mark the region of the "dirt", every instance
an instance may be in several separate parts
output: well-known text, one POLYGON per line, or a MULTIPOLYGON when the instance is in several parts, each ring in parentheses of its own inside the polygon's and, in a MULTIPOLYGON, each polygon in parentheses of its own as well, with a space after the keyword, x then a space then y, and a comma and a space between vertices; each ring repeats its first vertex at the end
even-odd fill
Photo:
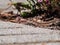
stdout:
POLYGON ((18 23, 28 25, 36 27, 44 28, 48 28, 52 30, 52 29, 56 30, 60 30, 60 18, 53 17, 49 18, 44 18, 44 17, 43 13, 42 15, 33 16, 35 17, 24 18, 16 14, 14 14, 11 12, 6 12, 8 13, 0 14, 0 19, 4 21, 9 21, 14 23, 18 23))

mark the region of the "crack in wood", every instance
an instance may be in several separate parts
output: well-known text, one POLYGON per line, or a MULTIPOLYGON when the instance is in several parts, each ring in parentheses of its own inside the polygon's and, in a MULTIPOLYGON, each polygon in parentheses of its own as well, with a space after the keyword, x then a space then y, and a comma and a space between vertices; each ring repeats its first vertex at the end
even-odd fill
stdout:
POLYGON ((0 28, 1 29, 16 29, 19 28, 17 29, 22 28, 24 27, 3 27, 5 28, 0 28))
POLYGON ((22 33, 20 34, 0 34, 0 36, 10 36, 21 35, 37 35, 41 33, 29 33, 31 34, 27 33, 22 33))
POLYGON ((49 40, 47 41, 42 41, 30 42, 25 42, 21 43, 15 42, 12 44, 31 44, 42 43, 54 43, 59 42, 60 44, 60 40, 49 40))
MULTIPOLYGON (((15 43, 2 43, 5 44, 12 44, 10 45, 17 44, 25 44, 23 45, 28 44, 40 44, 47 43, 45 44, 52 43, 60 43, 60 40, 50 40, 48 41, 43 41, 37 42, 39 41, 35 42, 29 42, 19 43, 13 42, 15 43)), ((1 44, 1 43, 0 42, 0 44, 1 44)))

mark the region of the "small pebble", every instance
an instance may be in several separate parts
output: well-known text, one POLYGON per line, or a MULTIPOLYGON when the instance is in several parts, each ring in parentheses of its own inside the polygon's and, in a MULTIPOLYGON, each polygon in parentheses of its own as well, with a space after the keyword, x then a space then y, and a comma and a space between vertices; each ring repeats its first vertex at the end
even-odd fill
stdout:
POLYGON ((4 13, 0 15, 3 16, 7 17, 12 16, 10 15, 12 14, 4 13))
POLYGON ((15 22, 19 22, 20 18, 21 17, 17 17, 15 20, 17 21, 15 22))
POLYGON ((28 20, 24 19, 19 20, 22 22, 26 22, 28 20))
POLYGON ((41 20, 37 20, 37 23, 41 23, 41 20))
POLYGON ((34 19, 32 20, 35 22, 38 20, 34 19))

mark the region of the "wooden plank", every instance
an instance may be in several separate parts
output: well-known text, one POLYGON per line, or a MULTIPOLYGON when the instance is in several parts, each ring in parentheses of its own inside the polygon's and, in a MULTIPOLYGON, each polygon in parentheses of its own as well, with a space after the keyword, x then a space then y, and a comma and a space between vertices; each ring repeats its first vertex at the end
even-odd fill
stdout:
POLYGON ((16 28, 12 29, 0 29, 0 35, 3 34, 35 34, 33 33, 38 34, 59 34, 60 32, 60 31, 56 30, 52 30, 40 28, 30 28, 29 30, 29 26, 28 28, 20 28, 14 29, 16 28))
POLYGON ((4 44, 9 44, 13 45, 16 44, 17 45, 21 44, 25 45, 23 44, 27 45, 31 45, 29 44, 33 45, 34 44, 39 45, 39 44, 42 45, 39 43, 46 43, 48 44, 46 45, 50 45, 47 43, 52 43, 50 44, 52 45, 54 43, 58 43, 55 45, 60 44, 57 42, 60 42, 60 31, 56 30, 45 29, 43 28, 34 27, 26 25, 13 23, 9 22, 5 22, 1 21, 0 24, 0 44, 4 45, 2 44, 6 43, 4 44), (27 42, 28 44, 26 44, 27 42), (37 44, 36 44, 36 43, 37 43, 37 44))
POLYGON ((56 30, 45 29, 43 28, 34 27, 26 25, 13 23, 9 22, 6 22, 0 21, 0 35, 8 35, 15 34, 13 35, 18 34, 19 35, 20 34, 24 34, 22 35, 26 34, 24 35, 33 34, 40 34, 51 35, 51 34, 54 35, 52 34, 57 35, 55 34, 59 35, 60 31, 56 30))
POLYGON ((36 43, 40 42, 38 43, 43 42, 60 42, 60 37, 55 35, 51 36, 52 35, 48 36, 50 35, 45 36, 47 35, 42 35, 38 34, 40 35, 21 35, 9 36, 0 36, 0 43, 33 43, 36 42, 36 43))

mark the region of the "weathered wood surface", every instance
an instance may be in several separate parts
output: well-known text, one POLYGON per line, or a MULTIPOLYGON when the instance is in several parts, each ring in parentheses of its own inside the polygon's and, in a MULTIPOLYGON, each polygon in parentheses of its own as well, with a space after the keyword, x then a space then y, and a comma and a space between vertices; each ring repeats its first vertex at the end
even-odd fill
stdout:
MULTIPOLYGON (((10 22, 6 22, 0 21, 0 45, 60 45, 60 31, 56 30, 53 30, 40 28, 37 27, 37 28, 34 27, 21 24, 12 23, 10 22)), ((0 10, 1 8, 4 9, 6 8, 10 6, 7 5, 9 2, 9 0, 0 0, 0 10), (7 1, 8 3, 6 3, 7 1), (2 4, 3 4, 3 5, 2 6, 2 4)), ((25 0, 15 0, 13 1, 17 1, 24 2, 25 4, 25 0)), ((11 8, 9 8, 9 10, 5 10, 5 11, 14 10, 11 8)))
POLYGON ((19 24, 8 22, 6 22, 0 21, 0 45, 60 45, 60 31, 58 30, 53 30, 41 28, 29 26, 27 25, 19 24))

